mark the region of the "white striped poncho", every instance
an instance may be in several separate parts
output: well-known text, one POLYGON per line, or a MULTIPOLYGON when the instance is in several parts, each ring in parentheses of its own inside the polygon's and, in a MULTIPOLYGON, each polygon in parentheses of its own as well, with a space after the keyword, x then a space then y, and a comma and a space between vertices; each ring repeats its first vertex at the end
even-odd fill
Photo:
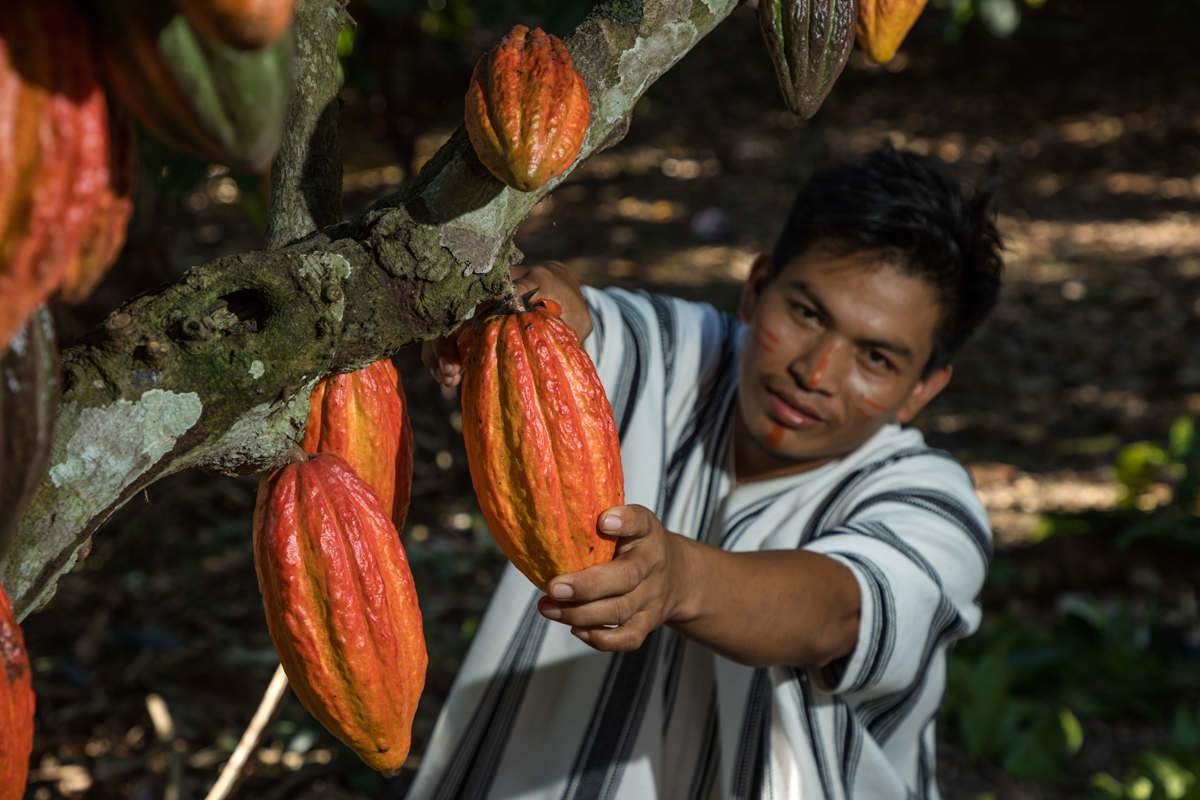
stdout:
POLYGON ((822 670, 746 667, 724 659, 664 627, 649 635, 640 649, 629 653, 598 653, 535 611, 539 590, 508 565, 450 692, 408 797, 412 800, 686 800, 777 798, 882 800, 936 797, 934 719, 944 692, 947 650, 953 641, 974 631, 981 620, 977 599, 991 555, 990 528, 967 471, 944 452, 927 448, 920 433, 889 424, 851 455, 806 473, 735 486, 732 477, 731 415, 744 325, 711 307, 661 296, 588 288, 594 331, 585 342, 611 401, 622 444, 626 502, 653 509, 668 529, 734 552, 804 547, 842 562, 854 573, 861 591, 860 629, 853 653, 822 670))

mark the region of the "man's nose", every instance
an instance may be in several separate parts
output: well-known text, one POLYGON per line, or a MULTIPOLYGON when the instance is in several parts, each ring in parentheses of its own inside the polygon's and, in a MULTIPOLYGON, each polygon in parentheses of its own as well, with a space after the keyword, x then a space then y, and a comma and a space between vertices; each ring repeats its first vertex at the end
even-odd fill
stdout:
POLYGON ((839 339, 820 341, 808 357, 798 360, 794 366, 795 373, 803 386, 809 390, 829 392, 835 391, 844 371, 844 343, 839 339))

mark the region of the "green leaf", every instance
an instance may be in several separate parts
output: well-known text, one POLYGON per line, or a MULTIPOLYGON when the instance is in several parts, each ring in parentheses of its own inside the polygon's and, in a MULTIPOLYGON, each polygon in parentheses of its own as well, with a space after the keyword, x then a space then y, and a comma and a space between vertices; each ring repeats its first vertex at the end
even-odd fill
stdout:
POLYGON ((1063 707, 1058 710, 1059 721, 1063 735, 1066 755, 1070 756, 1077 754, 1083 745, 1084 736, 1081 724, 1069 708, 1063 707))
POLYGON ((1200 748, 1200 706, 1194 710, 1190 709, 1184 704, 1179 704, 1174 708, 1172 727, 1172 741, 1179 746, 1194 748, 1200 748))
POLYGON ((1190 417, 1180 416, 1175 419, 1170 428, 1168 438, 1168 449, 1175 458, 1183 458, 1191 449, 1195 441, 1195 423, 1190 417))
POLYGON ((1062 724, 1057 714, 1049 714, 1041 719, 1034 727, 1021 733, 1014 742, 1012 747, 1003 759, 1002 765, 1007 772, 1020 779, 1027 780, 1047 780, 1064 775, 1068 752, 1062 724))
POLYGON ((1093 787, 1104 793, 1105 797, 1109 800, 1121 800, 1126 796, 1125 791, 1125 787, 1110 774, 1102 772, 1098 772, 1091 776, 1090 783, 1093 787))

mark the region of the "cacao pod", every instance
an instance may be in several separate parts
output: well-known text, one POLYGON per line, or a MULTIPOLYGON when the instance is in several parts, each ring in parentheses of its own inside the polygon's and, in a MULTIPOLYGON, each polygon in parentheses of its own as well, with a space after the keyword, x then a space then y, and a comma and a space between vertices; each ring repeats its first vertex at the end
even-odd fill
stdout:
POLYGON ((556 37, 518 24, 476 64, 466 97, 465 126, 477 156, 490 172, 509 186, 528 193, 566 171, 574 163, 582 147, 590 118, 590 104, 587 89, 563 43, 556 37))
POLYGON ((174 0, 175 5, 181 10, 196 30, 214 40, 231 47, 241 50, 259 49, 273 44, 291 26, 296 0, 174 0))
POLYGON ((363 369, 351 373, 328 376, 317 383, 310 396, 310 413, 301 446, 306 453, 331 452, 341 456, 375 491, 384 509, 389 512, 397 531, 402 530, 409 506, 413 466, 413 445, 411 425, 399 376, 389 359, 382 359, 363 369))
POLYGON ((598 535, 596 518, 607 508, 623 504, 624 493, 619 440, 609 403, 590 358, 582 349, 573 331, 556 315, 536 305, 526 312, 501 314, 482 321, 470 344, 462 387, 463 432, 471 477, 484 518, 502 550, 517 568, 544 592, 552 577, 612 560, 616 540, 598 535))
POLYGON ((403 765, 410 746, 411 725, 424 682, 427 659, 416 592, 399 536, 371 487, 338 455, 323 453, 279 469, 260 482, 253 526, 255 562, 270 634, 293 690, 308 711, 375 770, 391 770, 403 765))
POLYGON ((97 28, 101 62, 113 91, 152 135, 179 151, 204 160, 252 172, 261 172, 269 165, 278 147, 289 104, 292 36, 285 36, 269 48, 243 52, 201 36, 170 4, 153 0, 84 0, 97 28))
POLYGON ((777 77, 787 106, 794 113, 809 119, 815 114, 845 66, 854 45, 857 13, 855 0, 761 0, 758 9, 760 28, 774 64, 777 77))
POLYGON ((11 340, 9 349, 0 360, 0 559, 6 554, 26 506, 47 471, 60 392, 59 360, 51 316, 45 305, 39 305, 26 323, 11 340))
POLYGON ((927 0, 858 0, 857 39, 864 52, 874 61, 881 64, 890 61, 897 51, 926 4, 927 0))
POLYGON ((35 696, 32 687, 30 662, 25 646, 22 630, 15 617, 4 589, 0 585, 0 800, 20 800, 24 794, 33 742, 35 696))
POLYGON ((113 170, 107 101, 96 70, 88 24, 70 0, 0 3, 0 299, 0 352, 34 309, 67 280, 73 281, 69 294, 77 296, 81 287, 97 280, 114 260, 123 243, 132 205, 128 196, 133 186, 127 174, 113 170), (88 282, 73 277, 86 270, 88 282))

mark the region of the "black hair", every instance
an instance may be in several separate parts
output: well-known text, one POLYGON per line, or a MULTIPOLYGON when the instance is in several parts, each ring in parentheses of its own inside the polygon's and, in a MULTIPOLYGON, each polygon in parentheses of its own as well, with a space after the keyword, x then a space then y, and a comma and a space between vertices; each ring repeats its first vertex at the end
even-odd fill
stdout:
POLYGON ((816 246, 827 246, 846 253, 860 252, 877 254, 881 260, 927 281, 938 293, 942 314, 931 357, 925 367, 925 375, 948 364, 997 303, 1001 284, 1002 261, 1000 236, 994 224, 991 202, 997 183, 994 170, 982 189, 967 198, 951 171, 938 160, 885 147, 855 161, 817 171, 800 191, 773 252, 772 274, 816 246))

